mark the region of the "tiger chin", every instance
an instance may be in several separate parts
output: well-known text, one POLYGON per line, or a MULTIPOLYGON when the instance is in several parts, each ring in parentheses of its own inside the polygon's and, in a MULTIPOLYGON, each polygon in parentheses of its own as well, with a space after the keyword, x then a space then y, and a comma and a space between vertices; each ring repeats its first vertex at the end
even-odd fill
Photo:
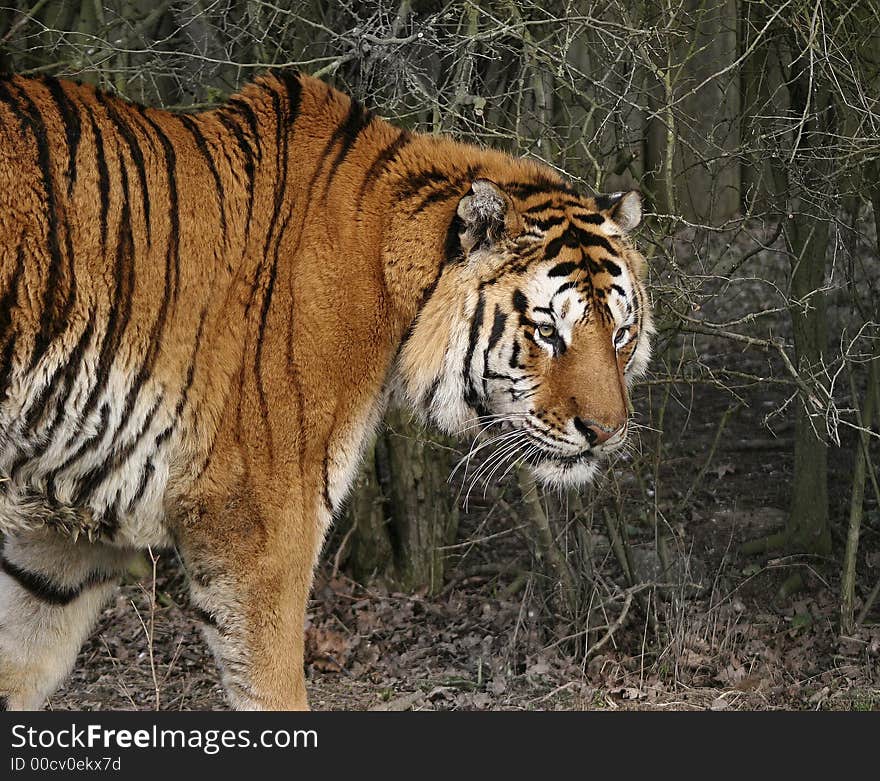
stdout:
POLYGON ((419 414, 445 432, 480 431, 505 443, 504 457, 528 465, 544 484, 582 485, 627 437, 628 387, 646 369, 652 314, 644 284, 645 262, 627 236, 642 220, 638 192, 583 196, 546 165, 397 128, 319 80, 281 69, 258 78, 216 109, 185 115, 134 105, 85 85, 48 78, 0 78, 0 424, 0 704, 13 709, 38 709, 67 676, 79 650, 134 555, 173 547, 186 572, 192 606, 215 657, 232 707, 254 709, 307 709, 303 664, 303 622, 314 569, 328 528, 350 489, 364 451, 396 387, 419 414))

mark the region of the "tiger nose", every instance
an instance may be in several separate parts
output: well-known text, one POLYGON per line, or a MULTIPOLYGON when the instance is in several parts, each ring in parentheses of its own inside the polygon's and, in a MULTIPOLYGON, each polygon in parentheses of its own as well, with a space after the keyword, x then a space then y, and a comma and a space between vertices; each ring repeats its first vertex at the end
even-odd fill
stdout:
POLYGON ((610 428, 603 426, 592 420, 585 420, 579 417, 574 417, 573 422, 576 429, 586 438, 589 445, 591 446, 604 443, 616 434, 623 428, 623 424, 615 428, 610 428))

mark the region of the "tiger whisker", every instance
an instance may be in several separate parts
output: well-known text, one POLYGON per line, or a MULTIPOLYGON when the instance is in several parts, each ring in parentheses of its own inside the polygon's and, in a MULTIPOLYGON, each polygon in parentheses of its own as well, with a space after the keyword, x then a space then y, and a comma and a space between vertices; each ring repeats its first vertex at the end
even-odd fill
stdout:
POLYGON ((498 449, 489 455, 480 465, 475 471, 471 479, 471 487, 475 484, 481 474, 485 473, 490 466, 519 444, 521 438, 515 438, 501 444, 498 449))
POLYGON ((475 438, 467 454, 458 461, 453 468, 447 480, 451 480, 455 475, 463 463, 465 467, 465 476, 470 462, 475 454, 488 447, 514 438, 522 434, 521 430, 517 429, 513 431, 501 432, 478 446, 479 439, 475 438))
POLYGON ((451 433, 460 435, 479 427, 484 423, 487 423, 486 427, 475 436, 477 436, 495 424, 525 419, 527 416, 523 413, 507 413, 498 415, 484 416, 480 416, 466 425, 451 433))
POLYGON ((504 458, 498 460, 491 470, 486 476, 484 480, 484 486, 483 495, 485 499, 489 485, 497 471, 504 466, 505 462, 509 460, 512 464, 516 463, 521 452, 528 449, 531 443, 525 442, 516 449, 507 453, 504 458))
POLYGON ((501 475, 498 480, 499 483, 503 482, 505 478, 510 472, 511 470, 520 465, 526 465, 531 457, 536 454, 540 454, 540 450, 535 444, 530 444, 523 454, 518 456, 507 468, 501 475))
POLYGON ((480 475, 485 473, 490 467, 498 461, 504 459, 509 453, 514 451, 521 447, 523 443, 518 441, 506 442, 487 458, 474 473, 469 484, 464 503, 465 509, 468 507, 469 496, 479 480, 480 475))

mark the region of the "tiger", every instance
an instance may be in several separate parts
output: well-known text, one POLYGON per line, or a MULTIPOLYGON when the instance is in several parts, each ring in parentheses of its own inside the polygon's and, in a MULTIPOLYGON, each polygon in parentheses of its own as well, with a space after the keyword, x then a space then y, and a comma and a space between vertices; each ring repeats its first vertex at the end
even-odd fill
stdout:
POLYGON ((189 600, 216 660, 228 704, 235 709, 308 709, 304 672, 304 617, 319 553, 388 404, 398 400, 441 431, 455 434, 499 419, 520 441, 522 459, 546 485, 574 487, 589 483, 603 459, 627 440, 631 383, 647 370, 652 326, 645 260, 630 235, 643 218, 639 191, 586 196, 544 162, 397 127, 331 85, 297 71, 277 69, 258 76, 216 108, 186 113, 138 105, 90 85, 51 77, 4 76, 0 81, 0 645, 0 696, 5 709, 39 709, 69 674, 81 646, 134 558, 165 549, 176 552, 186 576, 189 600))

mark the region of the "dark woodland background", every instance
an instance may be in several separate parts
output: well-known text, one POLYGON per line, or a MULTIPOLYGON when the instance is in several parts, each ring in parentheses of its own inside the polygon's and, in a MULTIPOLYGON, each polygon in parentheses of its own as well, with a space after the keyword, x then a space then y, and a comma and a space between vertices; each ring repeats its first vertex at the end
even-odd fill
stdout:
MULTIPOLYGON (((545 495, 503 451, 485 452, 423 432, 406 411, 391 411, 366 463, 348 511, 328 541, 309 619, 309 666, 315 707, 467 708, 506 707, 790 707, 879 708, 880 418, 880 2, 807 0, 410 1, 254 2, 246 0, 34 1, 0 7, 0 68, 21 73, 62 75, 94 83, 139 102, 176 108, 211 107, 267 66, 292 65, 332 82, 398 124, 540 158, 588 192, 640 188, 649 213, 636 239, 648 259, 658 332, 651 372, 634 390, 636 441, 588 491, 545 495)), ((172 552, 137 573, 107 614, 56 707, 219 707, 215 674, 188 616, 172 552)))

